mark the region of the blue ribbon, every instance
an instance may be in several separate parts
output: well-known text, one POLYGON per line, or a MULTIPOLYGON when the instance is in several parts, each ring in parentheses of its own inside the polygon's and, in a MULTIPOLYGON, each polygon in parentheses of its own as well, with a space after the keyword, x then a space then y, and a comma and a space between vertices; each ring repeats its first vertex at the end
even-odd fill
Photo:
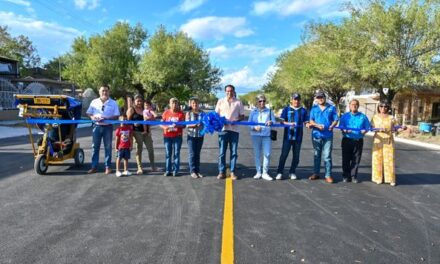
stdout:
MULTIPOLYGON (((182 126, 198 124, 202 124, 203 126, 201 133, 203 135, 207 133, 212 134, 215 132, 221 132, 225 124, 248 126, 266 126, 265 123, 250 122, 242 121, 227 121, 226 118, 213 111, 212 112, 202 113, 200 120, 190 121, 168 122, 170 121, 141 121, 127 120, 123 121, 117 120, 103 120, 98 123, 115 124, 138 124, 154 126, 161 125, 175 125, 182 126)), ((75 124, 96 123, 97 121, 86 119, 73 120, 59 119, 37 119, 29 118, 25 121, 30 124, 75 124)), ((373 131, 378 131, 382 128, 374 128, 366 129, 343 127, 337 126, 333 129, 360 131, 364 130, 373 131)), ((303 127, 303 125, 295 125, 295 126, 283 124, 273 124, 267 127, 303 127)), ((396 126, 392 129, 396 130, 402 127, 400 126, 396 126)))

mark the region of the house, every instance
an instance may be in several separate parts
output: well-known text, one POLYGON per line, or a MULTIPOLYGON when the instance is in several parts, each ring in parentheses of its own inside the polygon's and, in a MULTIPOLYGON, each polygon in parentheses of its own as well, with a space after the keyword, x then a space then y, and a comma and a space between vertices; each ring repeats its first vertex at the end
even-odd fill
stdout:
POLYGON ((360 103, 359 107, 359 111, 363 113, 370 119, 371 119, 376 112, 380 97, 378 93, 368 93, 359 95, 355 95, 355 91, 351 91, 346 94, 347 95, 340 100, 342 100, 342 104, 345 105, 345 112, 351 111, 349 109, 349 102, 353 99, 357 99, 360 103))
POLYGON ((14 106, 14 94, 63 94, 73 96, 78 96, 81 90, 75 89, 76 88, 72 83, 45 78, 36 78, 29 76, 24 78, 20 78, 18 62, 19 61, 0 56, 0 120, 13 120, 17 118, 18 110, 14 106))
MULTIPOLYGON (((392 111, 399 124, 416 125, 420 122, 428 122, 435 123, 440 121, 440 91, 432 88, 420 88, 422 89, 417 89, 407 92, 400 92, 396 94, 392 102, 392 111)), ((343 99, 348 111, 348 102, 352 99, 358 99, 360 103, 359 111, 363 112, 370 118, 376 113, 380 98, 379 93, 370 93, 359 95, 355 95, 354 92, 348 92, 345 98, 343 99)))
POLYGON ((435 123, 440 121, 440 90, 429 88, 421 88, 414 91, 408 92, 404 92, 396 94, 393 101, 393 107, 395 110, 398 121, 404 124, 416 125, 419 122, 428 122, 435 123))
POLYGON ((13 59, 11 59, 4 57, 0 56, 0 78, 16 78, 19 76, 18 61, 13 59))

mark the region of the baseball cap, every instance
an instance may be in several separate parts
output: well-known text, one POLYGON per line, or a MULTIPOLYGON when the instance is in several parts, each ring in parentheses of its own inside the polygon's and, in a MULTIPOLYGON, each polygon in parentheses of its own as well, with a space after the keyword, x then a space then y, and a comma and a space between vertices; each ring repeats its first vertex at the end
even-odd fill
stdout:
POLYGON ((321 91, 319 91, 315 93, 315 97, 326 97, 325 93, 321 91))
POLYGON ((301 95, 298 93, 294 93, 291 95, 291 99, 301 100, 299 99, 301 99, 301 95))

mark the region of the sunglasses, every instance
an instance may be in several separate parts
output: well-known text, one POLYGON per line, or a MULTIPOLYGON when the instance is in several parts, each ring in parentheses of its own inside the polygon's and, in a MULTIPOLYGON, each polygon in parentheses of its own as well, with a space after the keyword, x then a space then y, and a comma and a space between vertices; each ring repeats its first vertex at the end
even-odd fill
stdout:
POLYGON ((386 105, 379 105, 379 107, 384 108, 388 108, 388 106, 386 105))
POLYGON ((260 100, 257 102, 261 103, 262 102, 266 102, 266 100, 260 100))
POLYGON ((325 97, 319 96, 315 97, 318 99, 323 99, 325 97))

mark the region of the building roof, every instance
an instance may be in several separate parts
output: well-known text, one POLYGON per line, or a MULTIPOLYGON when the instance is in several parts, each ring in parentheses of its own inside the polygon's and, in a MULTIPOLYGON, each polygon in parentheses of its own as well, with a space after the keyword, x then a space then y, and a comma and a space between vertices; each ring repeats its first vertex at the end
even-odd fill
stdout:
POLYGON ((44 78, 35 78, 28 76, 27 77, 14 79, 13 81, 16 82, 39 82, 57 84, 67 85, 71 85, 73 84, 69 82, 56 80, 44 78))
POLYGON ((0 55, 0 61, 13 62, 18 62, 18 60, 13 59, 3 56, 0 55))

